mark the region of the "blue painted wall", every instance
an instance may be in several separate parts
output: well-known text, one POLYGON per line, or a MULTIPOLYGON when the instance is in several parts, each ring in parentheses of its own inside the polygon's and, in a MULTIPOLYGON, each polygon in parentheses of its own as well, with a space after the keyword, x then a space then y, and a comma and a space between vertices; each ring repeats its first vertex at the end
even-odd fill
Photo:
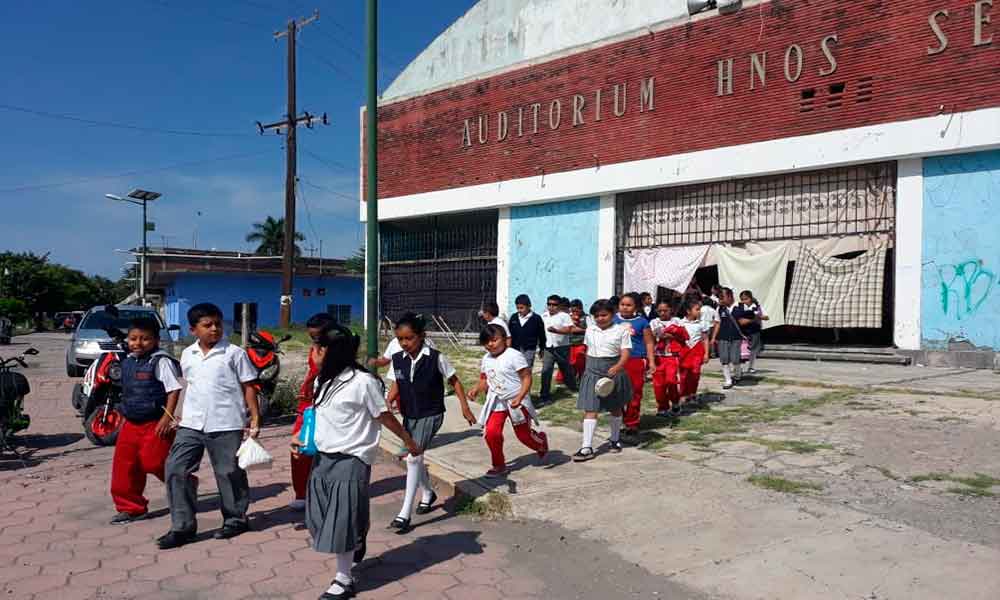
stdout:
POLYGON ((597 297, 598 234, 600 201, 597 197, 511 208, 509 290, 510 304, 506 309, 509 315, 514 313, 514 298, 524 292, 531 297, 535 310, 542 313, 545 309, 545 298, 552 293, 583 300, 586 307, 597 297))
POLYGON ((997 280, 1000 269, 1000 150, 924 159, 923 255, 921 327, 924 346, 929 349, 944 348, 949 341, 967 340, 976 346, 1000 350, 1000 287, 997 280))
MULTIPOLYGON (((177 275, 173 283, 166 290, 166 317, 169 324, 179 324, 187 332, 186 312, 192 305, 203 302, 212 302, 222 309, 227 330, 232 331, 233 305, 238 302, 258 303, 258 327, 276 327, 279 321, 280 276, 276 274, 193 273, 177 275)), ((295 281, 294 298, 292 306, 292 322, 302 324, 313 314, 325 311, 330 304, 352 305, 352 320, 360 322, 363 318, 363 278, 328 277, 297 277, 295 281), (325 288, 325 296, 317 296, 317 288, 325 288), (310 290, 310 296, 304 296, 304 289, 310 290)))

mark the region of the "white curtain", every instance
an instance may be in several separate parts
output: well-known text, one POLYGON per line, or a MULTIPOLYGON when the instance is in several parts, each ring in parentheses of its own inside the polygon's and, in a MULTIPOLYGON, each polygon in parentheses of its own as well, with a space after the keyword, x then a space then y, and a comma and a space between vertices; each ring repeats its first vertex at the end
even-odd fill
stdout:
POLYGON ((640 249, 625 252, 623 292, 647 292, 655 296, 658 286, 678 291, 682 293, 686 291, 696 272, 703 262, 709 245, 640 249))
MULTIPOLYGON (((784 300, 788 261, 793 244, 785 243, 764 253, 751 253, 742 249, 719 246, 714 247, 714 253, 718 260, 719 280, 722 286, 732 288, 737 296, 742 290, 751 290, 770 319, 762 323, 765 329, 785 324, 784 300)), ((796 248, 801 244, 793 243, 796 248)))

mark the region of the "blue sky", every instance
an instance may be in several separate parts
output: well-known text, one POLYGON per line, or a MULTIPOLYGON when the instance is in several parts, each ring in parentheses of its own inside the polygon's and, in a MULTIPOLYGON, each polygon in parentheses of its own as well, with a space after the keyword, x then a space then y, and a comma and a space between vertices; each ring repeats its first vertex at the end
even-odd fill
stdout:
MULTIPOLYGON (((298 49, 298 110, 329 114, 331 126, 300 131, 298 229, 308 238, 303 247, 318 247, 321 238, 325 256, 347 256, 362 243, 358 212, 359 107, 364 103, 364 0, 130 0, 11 0, 0 3, 0 17, 6 25, 0 44, 0 250, 50 252, 53 260, 89 272, 117 278, 126 258, 113 250, 138 244, 141 218, 137 207, 104 199, 105 192, 123 195, 135 186, 163 193, 150 210, 157 229, 149 244, 192 247, 237 250, 251 249, 243 239, 253 222, 283 212, 284 160, 282 136, 257 136, 254 123, 280 120, 286 108, 285 42, 271 37, 292 16, 306 16, 319 8, 320 20, 301 31, 298 49), (17 108, 140 127, 212 134, 195 136, 107 127, 19 112, 17 108)), ((380 90, 435 37, 474 4, 474 0, 380 1, 380 90)))

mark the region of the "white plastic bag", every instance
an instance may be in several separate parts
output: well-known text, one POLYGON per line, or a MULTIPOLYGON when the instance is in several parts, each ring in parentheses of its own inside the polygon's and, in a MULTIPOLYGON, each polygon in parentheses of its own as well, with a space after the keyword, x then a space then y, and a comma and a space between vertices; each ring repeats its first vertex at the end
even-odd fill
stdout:
POLYGON ((245 470, 254 469, 267 469, 272 466, 273 458, 264 447, 259 444, 254 438, 248 437, 241 445, 237 451, 238 463, 240 467, 245 470))

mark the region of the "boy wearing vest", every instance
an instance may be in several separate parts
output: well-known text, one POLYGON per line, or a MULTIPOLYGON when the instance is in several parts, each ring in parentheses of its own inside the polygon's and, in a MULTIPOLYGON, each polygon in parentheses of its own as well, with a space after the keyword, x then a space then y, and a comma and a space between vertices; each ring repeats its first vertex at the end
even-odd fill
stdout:
POLYGON ((130 324, 127 341, 130 354, 121 364, 122 401, 119 408, 125 420, 117 439, 112 466, 111 493, 117 513, 111 520, 111 524, 124 524, 144 518, 148 515, 148 499, 144 497, 147 475, 153 475, 164 482, 165 462, 174 438, 174 423, 172 418, 182 386, 179 381, 180 371, 177 361, 159 348, 160 324, 152 318, 137 318, 130 324))
MULTIPOLYGON (((445 381, 452 386, 459 400, 464 419, 472 426, 477 420, 470 410, 464 389, 453 367, 445 356, 425 343, 425 322, 422 317, 409 313, 402 316, 395 326, 395 334, 403 351, 393 354, 390 375, 393 382, 388 395, 388 404, 399 408, 403 418, 403 427, 423 453, 427 449, 444 421, 445 405, 445 381)), ((437 497, 430 484, 429 475, 424 465, 424 453, 415 456, 411 453, 405 457, 407 471, 404 501, 398 516, 388 526, 401 534, 409 531, 417 489, 422 491, 422 500, 416 508, 416 514, 426 514, 432 511, 437 497)))

